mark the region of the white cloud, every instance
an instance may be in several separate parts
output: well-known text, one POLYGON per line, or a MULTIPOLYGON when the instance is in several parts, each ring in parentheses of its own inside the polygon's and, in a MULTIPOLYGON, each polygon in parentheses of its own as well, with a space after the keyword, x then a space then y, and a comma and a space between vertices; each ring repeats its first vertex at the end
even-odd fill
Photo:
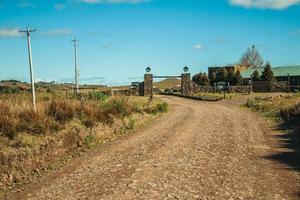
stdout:
POLYGON ((195 44, 195 46, 194 44, 192 48, 196 50, 203 50, 204 49, 203 45, 199 44, 195 44))
POLYGON ((65 4, 61 3, 56 3, 58 4, 54 4, 54 8, 57 10, 61 10, 65 8, 65 4))
POLYGON ((14 38, 22 36, 22 35, 23 34, 19 33, 19 29, 17 28, 0 28, 0 38, 14 38))
POLYGON ((44 32, 40 35, 47 36, 64 36, 69 35, 73 33, 72 30, 68 29, 55 29, 57 30, 53 30, 46 32, 44 32))
POLYGON ((19 3, 18 6, 18 7, 23 8, 35 8, 38 6, 36 4, 30 3, 26 1, 23 1, 19 3))
POLYGON ((231 5, 240 6, 247 8, 254 8, 269 9, 273 9, 282 10, 294 5, 296 5, 300 3, 300 0, 229 0, 229 2, 231 5))
POLYGON ((123 3, 130 4, 137 4, 147 2, 151 0, 78 0, 78 2, 80 2, 90 4, 125 4, 123 3))
POLYGON ((300 29, 297 30, 292 32, 291 31, 290 35, 300 35, 300 29))

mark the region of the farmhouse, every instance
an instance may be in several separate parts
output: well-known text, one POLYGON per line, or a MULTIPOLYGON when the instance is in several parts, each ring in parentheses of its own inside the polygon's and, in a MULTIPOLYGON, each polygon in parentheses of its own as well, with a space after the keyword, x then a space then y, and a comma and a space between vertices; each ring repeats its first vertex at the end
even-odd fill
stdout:
MULTIPOLYGON (((289 81, 290 85, 300 85, 300 65, 296 66, 288 66, 276 67, 272 68, 272 72, 273 71, 277 81, 289 81)), ((248 69, 244 71, 240 74, 244 77, 242 78, 251 79, 252 74, 256 69, 248 69)), ((263 70, 263 68, 260 68, 256 70, 260 71, 259 72, 259 74, 261 74, 263 70)))

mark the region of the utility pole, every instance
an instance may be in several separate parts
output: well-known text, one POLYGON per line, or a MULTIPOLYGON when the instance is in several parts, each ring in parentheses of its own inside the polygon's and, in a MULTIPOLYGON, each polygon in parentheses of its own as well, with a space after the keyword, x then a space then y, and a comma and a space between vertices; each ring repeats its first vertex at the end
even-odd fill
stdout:
POLYGON ((78 96, 79 93, 79 74, 77 62, 77 53, 78 41, 75 37, 72 41, 74 43, 75 57, 75 91, 78 96))
POLYGON ((34 78, 33 71, 32 58, 31 45, 30 36, 31 32, 36 32, 36 29, 30 29, 29 24, 26 28, 26 30, 19 30, 20 33, 26 33, 27 37, 28 50, 29 58, 30 75, 31 82, 32 98, 32 103, 34 111, 36 111, 36 98, 35 91, 34 78))

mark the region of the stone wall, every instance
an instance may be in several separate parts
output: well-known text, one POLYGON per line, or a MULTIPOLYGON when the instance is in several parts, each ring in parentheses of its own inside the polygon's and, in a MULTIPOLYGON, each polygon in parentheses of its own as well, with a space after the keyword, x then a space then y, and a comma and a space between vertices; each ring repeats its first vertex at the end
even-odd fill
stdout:
POLYGON ((228 92, 233 93, 251 93, 252 91, 252 87, 251 85, 247 85, 245 86, 229 86, 228 91, 228 92))
POLYGON ((191 92, 194 93, 213 93, 215 90, 214 86, 203 86, 199 85, 192 81, 191 82, 190 86, 191 88, 191 92))
MULTIPOLYGON (((199 85, 192 81, 191 82, 191 92, 194 93, 208 93, 219 92, 217 88, 214 86, 203 86, 199 85)), ((251 85, 248 85, 244 86, 230 86, 224 89, 227 91, 233 93, 251 93, 252 91, 252 87, 251 85)))

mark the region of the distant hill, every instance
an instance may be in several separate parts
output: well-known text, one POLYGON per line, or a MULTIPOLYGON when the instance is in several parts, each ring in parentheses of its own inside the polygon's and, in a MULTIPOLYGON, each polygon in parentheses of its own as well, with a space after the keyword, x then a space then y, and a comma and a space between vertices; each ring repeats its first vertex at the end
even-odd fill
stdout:
POLYGON ((163 90, 167 88, 173 88, 173 87, 181 84, 181 83, 180 79, 164 79, 164 80, 157 82, 154 83, 154 86, 161 90, 163 90))
MULTIPOLYGON (((37 92, 56 91, 56 92, 68 90, 73 90, 71 89, 75 86, 73 84, 69 83, 55 83, 53 82, 49 83, 43 82, 39 82, 34 84, 37 92)), ((4 90, 11 89, 17 89, 17 91, 30 91, 31 86, 29 83, 17 81, 15 80, 4 80, 0 81, 0 92, 4 90)), ((101 85, 88 85, 84 84, 86 85, 82 85, 78 86, 83 90, 81 91, 88 91, 92 88, 105 89, 108 87, 101 85)))

